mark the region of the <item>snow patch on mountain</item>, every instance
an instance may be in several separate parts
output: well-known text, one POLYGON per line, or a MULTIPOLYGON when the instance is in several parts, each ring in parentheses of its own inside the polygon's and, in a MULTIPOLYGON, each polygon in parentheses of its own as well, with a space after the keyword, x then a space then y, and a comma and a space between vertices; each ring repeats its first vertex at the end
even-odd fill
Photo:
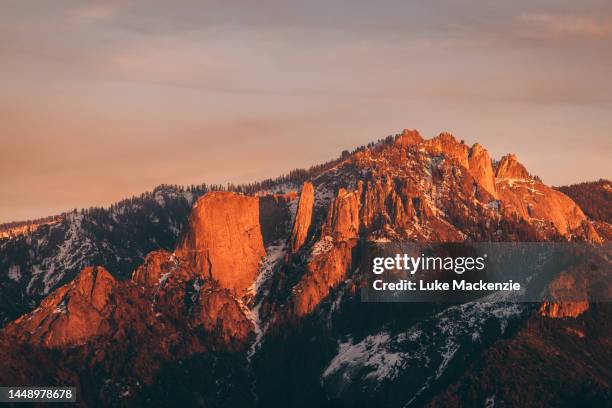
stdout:
POLYGON ((287 253, 287 242, 284 238, 273 243, 266 247, 266 255, 262 261, 259 273, 256 279, 248 290, 249 295, 252 296, 253 307, 248 308, 244 311, 253 324, 254 330, 256 337, 247 354, 249 362, 258 350, 268 325, 264 323, 260 313, 262 304, 269 291, 266 286, 273 274, 276 267, 284 258, 287 253))
POLYGON ((524 304, 500 302, 488 302, 485 297, 483 301, 466 303, 450 307, 428 319, 418 322, 405 331, 394 334, 384 331, 370 335, 355 343, 351 338, 339 344, 337 353, 322 372, 321 379, 323 384, 329 384, 328 390, 337 397, 349 386, 377 391, 383 381, 399 380, 406 373, 419 373, 410 377, 412 393, 407 400, 409 403, 443 376, 450 365, 457 359, 463 360, 476 350, 474 344, 480 344, 485 337, 498 336, 504 333, 510 322, 520 317, 525 310, 524 304), (497 327, 497 332, 491 333, 491 327, 497 327))
POLYGON ((19 282, 22 276, 21 274, 21 270, 19 265, 11 265, 8 272, 8 277, 12 280, 16 282, 19 282))
POLYGON ((403 362, 406 357, 406 353, 392 349, 390 345, 392 338, 390 334, 386 332, 380 333, 368 336, 360 342, 354 344, 350 338, 347 342, 339 343, 337 356, 330 363, 323 373, 324 378, 342 369, 346 370, 352 368, 364 368, 368 371, 364 378, 370 380, 380 381, 384 379, 393 379, 397 374, 401 368, 403 362))

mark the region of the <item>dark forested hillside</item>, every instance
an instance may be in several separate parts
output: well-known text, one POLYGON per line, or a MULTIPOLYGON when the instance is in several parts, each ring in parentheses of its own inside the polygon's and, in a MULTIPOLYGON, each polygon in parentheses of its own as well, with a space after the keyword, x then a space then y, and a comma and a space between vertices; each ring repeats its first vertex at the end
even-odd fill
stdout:
POLYGON ((597 181, 579 183, 574 185, 555 187, 555 188, 572 198, 591 219, 605 222, 612 223, 612 207, 609 205, 612 200, 612 182, 605 179, 601 179, 597 181))

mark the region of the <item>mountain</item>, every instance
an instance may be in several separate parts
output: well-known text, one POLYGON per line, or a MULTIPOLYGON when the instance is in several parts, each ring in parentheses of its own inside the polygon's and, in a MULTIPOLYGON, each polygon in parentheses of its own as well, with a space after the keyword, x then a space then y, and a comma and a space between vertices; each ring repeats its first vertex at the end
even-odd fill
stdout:
MULTIPOLYGON (((295 181, 258 188, 208 192, 197 199, 181 227, 164 246, 155 247, 129 275, 106 265, 90 265, 49 294, 35 309, 7 324, 0 334, 1 384, 77 385, 83 406, 103 405, 296 406, 519 406, 575 405, 581 401, 609 404, 612 384, 611 322, 608 305, 582 300, 541 304, 469 301, 457 304, 366 303, 361 300, 371 248, 395 242, 506 242, 543 241, 603 243, 605 239, 573 199, 533 178, 514 154, 494 163, 481 145, 468 146, 446 133, 425 141, 417 131, 409 130, 360 148, 306 174, 294 191, 295 181)), ((583 283, 585 291, 610 283, 605 257, 594 259, 583 283)), ((561 290, 573 284, 561 277, 552 284, 561 290)), ((76 238, 77 246, 88 241, 76 238)))
POLYGON ((162 185, 147 193, 115 203, 108 208, 89 208, 31 221, 0 224, 0 327, 21 315, 34 309, 46 295, 61 285, 74 279, 83 268, 89 266, 103 266, 119 279, 128 279, 132 271, 143 262, 145 255, 154 250, 174 248, 194 202, 199 197, 209 191, 230 190, 247 194, 291 190, 310 177, 314 177, 337 163, 341 159, 336 159, 307 169, 297 169, 277 178, 249 184, 224 186, 207 184, 185 187, 170 185, 162 185))
POLYGON ((206 185, 187 189, 171 186, 160 186, 150 193, 117 203, 108 209, 96 208, 62 214, 46 222, 32 224, 26 223, 30 231, 26 233, 15 233, 14 227, 9 237, 0 240, 0 323, 4 324, 37 306, 41 299, 59 286, 72 280, 86 266, 99 265, 113 271, 113 275, 120 278, 127 276, 142 262, 146 254, 157 249, 170 249, 174 247, 194 201, 209 189, 206 185))

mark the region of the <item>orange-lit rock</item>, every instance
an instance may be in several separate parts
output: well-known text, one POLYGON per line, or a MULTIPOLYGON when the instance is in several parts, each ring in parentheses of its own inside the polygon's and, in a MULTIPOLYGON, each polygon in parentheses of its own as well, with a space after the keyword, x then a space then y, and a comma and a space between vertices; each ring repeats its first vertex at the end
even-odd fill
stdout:
POLYGON ((329 250, 314 254, 308 263, 306 272, 298 284, 293 289, 293 311, 298 316, 303 316, 313 311, 330 293, 330 289, 335 287, 346 278, 352 263, 352 250, 354 246, 354 242, 340 242, 330 247, 329 250))
POLYGON ((495 175, 497 178, 516 179, 530 179, 529 174, 525 167, 519 162, 516 155, 512 154, 504 155, 498 164, 495 175))
POLYGON ((483 148, 480 144, 476 143, 471 148, 469 152, 469 169, 471 174, 478 183, 483 188, 492 196, 496 198, 497 194, 495 186, 495 178, 491 159, 487 150, 483 148))
POLYGON ((359 230, 359 198, 355 192, 348 192, 341 187, 336 197, 329 209, 326 222, 324 229, 325 234, 332 236, 335 241, 345 241, 356 237, 359 230))
POLYGON ((342 187, 330 206, 323 230, 323 238, 314 246, 304 274, 301 279, 293 288, 293 311, 298 316, 303 316, 314 310, 319 303, 329 295, 330 289, 336 286, 346 278, 352 264, 352 253, 359 230, 359 200, 358 191, 348 192, 342 187))
POLYGON ((213 282, 205 280, 199 290, 198 297, 192 312, 191 323, 194 327, 200 327, 209 333, 215 333, 217 337, 217 341, 224 345, 229 345, 232 349, 237 349, 247 341, 249 335, 253 330, 253 324, 246 316, 238 301, 233 297, 228 289, 221 288, 213 282))
POLYGON ((255 279, 261 259, 265 254, 264 244, 260 224, 259 198, 228 192, 212 192, 200 198, 194 207, 188 221, 187 232, 176 251, 177 255, 187 260, 200 276, 217 280, 222 287, 230 289, 237 295, 242 295, 255 279))
POLYGON ((418 144, 424 140, 418 131, 413 129, 404 129, 399 137, 395 141, 395 145, 404 147, 418 144))
POLYGON ((144 263, 133 272, 132 277, 132 281, 150 287, 161 285, 164 275, 174 269, 177 261, 171 254, 166 251, 161 250, 149 253, 146 257, 144 263))
POLYGON ((389 194, 391 193, 392 185, 388 182, 383 183, 380 179, 373 182, 369 182, 362 187, 365 192, 363 194, 363 203, 360 212, 361 213, 360 218, 365 229, 380 228, 385 222, 389 220, 389 216, 387 212, 385 203, 389 194))
POLYGON ((374 182, 369 182, 365 184, 361 184, 361 189, 363 197, 363 203, 360 209, 360 221, 366 231, 382 228, 386 225, 392 225, 400 228, 404 228, 410 225, 414 220, 416 213, 413 203, 414 193, 406 182, 396 184, 388 178, 384 181, 378 180, 374 182))
POLYGON ((554 303, 546 302, 541 305, 540 310, 541 315, 544 316, 554 318, 564 318, 569 317, 573 318, 577 317, 589 309, 589 305, 588 301, 581 301, 577 302, 564 302, 554 303))
POLYGON ((110 296, 117 284, 114 278, 103 267, 88 267, 83 270, 74 281, 60 288, 42 302, 39 308, 19 319, 7 327, 7 331, 22 330, 32 335, 31 340, 35 343, 40 343, 47 347, 73 346, 82 343, 95 336, 105 334, 108 330, 107 322, 104 318, 104 311, 109 301, 110 296))
POLYGON ((555 318, 573 317, 574 318, 580 315, 590 308, 587 299, 587 281, 577 270, 573 270, 568 273, 563 272, 550 283, 548 290, 553 299, 560 300, 557 302, 544 302, 540 308, 540 314, 544 316, 555 318))
POLYGON ((513 153, 503 157, 497 167, 496 176, 496 187, 498 198, 502 201, 504 212, 509 215, 516 214, 526 220, 533 222, 539 222, 543 221, 552 223, 560 234, 569 238, 573 236, 586 239, 592 242, 601 242, 601 239, 594 228, 587 222, 587 218, 575 202, 559 191, 548 187, 540 181, 530 177, 528 172, 513 153))
POLYGON ((296 252, 299 250, 306 240, 311 223, 314 201, 314 188, 311 182, 305 182, 301 191, 297 210, 290 240, 291 248, 291 252, 296 252))
POLYGON ((595 230, 587 226, 583 230, 583 224, 587 219, 581 209, 569 198, 562 193, 547 186, 537 180, 527 179, 499 179, 497 183, 498 198, 502 201, 505 212, 511 214, 515 213, 526 220, 547 221, 552 223, 562 236, 570 236, 574 231, 583 234, 588 234, 593 241, 599 241, 598 235, 595 230))
POLYGON ((435 154, 440 153, 455 160, 465 168, 469 168, 468 157, 469 148, 465 144, 458 142, 452 134, 444 132, 438 136, 423 142, 422 144, 427 151, 435 154))

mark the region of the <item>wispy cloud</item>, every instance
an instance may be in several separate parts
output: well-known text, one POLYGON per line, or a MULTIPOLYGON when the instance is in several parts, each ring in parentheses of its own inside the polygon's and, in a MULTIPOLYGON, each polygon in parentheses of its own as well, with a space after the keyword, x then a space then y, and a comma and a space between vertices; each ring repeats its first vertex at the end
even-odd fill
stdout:
POLYGON ((535 13, 533 14, 524 14, 517 17, 517 21, 522 34, 531 37, 579 37, 600 38, 612 36, 612 18, 604 17, 596 17, 580 15, 558 15, 543 13, 535 13))
POLYGON ((481 143, 497 156, 522 146, 535 157, 529 170, 556 184, 609 176, 612 90, 609 74, 612 63, 612 0, 518 0, 494 3, 488 0, 440 0, 433 2, 346 0, 283 1, 277 0, 174 0, 109 0, 36 2, 15 0, 3 2, 0 17, 0 104, 0 174, 12 175, 0 179, 0 221, 49 214, 55 209, 106 203, 163 182, 176 183, 244 181, 274 176, 296 166, 306 166, 331 157, 334 153, 404 127, 417 127, 430 136, 444 127, 481 143), (553 145, 562 164, 538 160, 537 154, 549 154, 553 145), (566 164, 580 153, 582 166, 566 164))
POLYGON ((112 18, 115 14, 118 9, 114 6, 109 4, 91 4, 76 8, 73 12, 73 14, 77 19, 85 21, 92 21, 107 20, 112 18))

